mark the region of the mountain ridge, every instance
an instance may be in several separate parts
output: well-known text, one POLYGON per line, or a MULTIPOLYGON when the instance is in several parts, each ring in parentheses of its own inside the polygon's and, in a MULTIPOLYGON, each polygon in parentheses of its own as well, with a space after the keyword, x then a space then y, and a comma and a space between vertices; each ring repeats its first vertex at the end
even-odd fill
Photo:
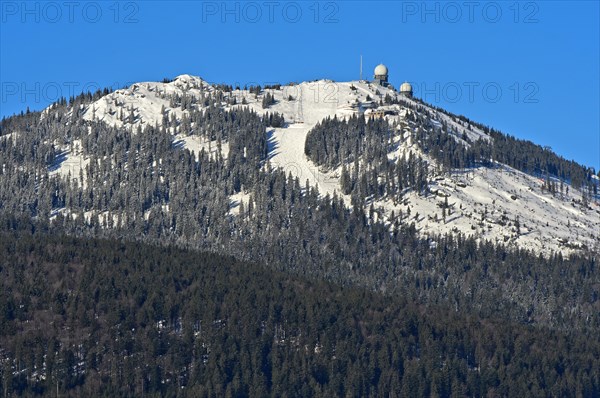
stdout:
POLYGON ((443 303, 483 317, 546 325, 555 328, 589 328, 597 325, 600 282, 596 268, 596 205, 589 169, 571 164, 542 149, 512 140, 463 118, 436 116, 440 111, 412 104, 398 95, 365 82, 336 83, 325 81, 238 90, 225 86, 197 84, 198 96, 182 90, 192 83, 177 81, 136 86, 113 94, 102 92, 61 101, 44 113, 27 113, 3 121, 0 143, 0 214, 30 218, 57 232, 77 237, 108 237, 229 254, 238 259, 265 264, 273 269, 405 297, 418 303, 443 303), (574 181, 562 187, 553 177, 543 179, 497 163, 503 156, 513 165, 528 171, 544 165, 556 168, 558 176, 574 181), (160 109, 160 123, 143 123, 146 109, 160 109), (100 103, 108 116, 119 119, 119 127, 101 121, 100 103), (166 85, 179 91, 161 97, 166 85), (581 200, 574 182, 578 177, 583 190, 581 200), (487 134, 491 139, 474 141, 471 137, 487 134))
MULTIPOLYGON (((167 131, 173 135, 178 146, 198 154, 203 150, 216 155, 217 147, 225 160, 229 150, 226 140, 220 143, 206 138, 206 133, 194 130, 193 122, 185 121, 191 109, 204 109, 198 98, 215 96, 224 112, 246 107, 260 115, 279 112, 286 122, 284 126, 266 128, 266 133, 271 144, 267 157, 273 168, 280 168, 317 188, 322 195, 340 194, 346 204, 351 205, 350 197, 341 193, 340 182, 341 167, 326 169, 307 159, 303 148, 309 131, 329 117, 344 119, 359 115, 385 119, 393 131, 395 150, 387 154, 390 160, 395 161, 412 153, 421 156, 429 163, 432 176, 429 183, 433 195, 410 192, 400 205, 398 199, 389 197, 371 201, 367 204, 383 210, 379 216, 389 224, 391 214, 410 213, 422 216, 411 218, 423 236, 456 232, 511 244, 545 254, 560 250, 566 252, 596 247, 600 221, 599 196, 582 205, 583 193, 572 186, 559 194, 549 194, 541 178, 492 160, 492 167, 474 167, 448 173, 415 141, 414 132, 423 127, 409 118, 415 115, 429 119, 431 129, 444 128, 459 145, 468 146, 479 140, 492 141, 492 137, 476 124, 400 94, 393 89, 364 81, 336 82, 325 79, 273 87, 255 91, 208 84, 200 78, 185 74, 165 83, 147 82, 135 83, 128 88, 114 91, 87 105, 81 105, 84 120, 102 122, 134 131, 146 125, 162 126, 165 118, 176 119, 181 126, 170 127, 167 131), (440 206, 450 206, 456 211, 444 221, 440 206), (265 106, 262 101, 269 95, 273 95, 273 103, 265 106), (447 205, 444 198, 452 198, 447 205)), ((77 173, 77 162, 85 167, 85 157, 68 157, 53 173, 65 175, 66 171, 77 173)), ((249 200, 249 192, 242 192, 231 197, 233 215, 241 202, 249 200)), ((548 176, 556 185, 569 186, 566 181, 548 176)), ((598 186, 595 179, 590 186, 598 186)))

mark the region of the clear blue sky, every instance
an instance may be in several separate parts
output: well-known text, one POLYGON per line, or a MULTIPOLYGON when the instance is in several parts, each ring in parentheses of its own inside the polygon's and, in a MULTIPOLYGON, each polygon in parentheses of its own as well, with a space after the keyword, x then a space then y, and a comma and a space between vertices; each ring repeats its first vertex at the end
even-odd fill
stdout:
POLYGON ((398 87, 405 79, 413 83, 416 95, 431 103, 516 136, 549 146, 561 155, 599 169, 600 159, 599 2, 527 2, 461 1, 452 2, 399 1, 395 2, 324 1, 320 2, 269 1, 245 2, 155 2, 149 1, 113 2, 77 1, 37 2, 1 1, 0 47, 1 117, 26 109, 42 109, 60 95, 68 96, 83 89, 110 86, 118 88, 135 81, 159 80, 185 73, 201 76, 207 81, 240 84, 299 81, 326 78, 341 81, 358 79, 359 55, 363 54, 365 75, 371 79, 373 67, 381 61, 389 67, 391 83, 398 87))

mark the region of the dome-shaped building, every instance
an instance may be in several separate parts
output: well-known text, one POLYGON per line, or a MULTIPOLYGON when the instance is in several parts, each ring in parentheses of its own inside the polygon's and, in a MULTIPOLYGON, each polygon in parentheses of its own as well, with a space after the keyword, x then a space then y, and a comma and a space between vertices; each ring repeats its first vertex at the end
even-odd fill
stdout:
POLYGON ((411 84, 407 82, 404 82, 400 87, 400 93, 405 96, 410 97, 412 97, 413 93, 413 90, 411 84))
POLYGON ((385 65, 381 64, 380 64, 375 67, 374 73, 374 77, 375 83, 379 84, 383 86, 387 86, 388 84, 388 69, 385 65))
POLYGON ((374 75, 377 76, 388 76, 388 69, 385 65, 381 64, 380 64, 378 65, 377 65, 374 71, 374 75))

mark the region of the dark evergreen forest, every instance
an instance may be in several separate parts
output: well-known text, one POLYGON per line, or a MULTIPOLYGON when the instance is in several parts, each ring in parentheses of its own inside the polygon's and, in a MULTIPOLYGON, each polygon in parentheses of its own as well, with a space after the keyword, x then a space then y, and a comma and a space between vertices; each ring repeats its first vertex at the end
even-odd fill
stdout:
POLYGON ((0 238, 0 384, 3 396, 175 396, 208 397, 280 396, 326 397, 393 396, 481 397, 496 396, 573 396, 592 397, 600 395, 600 341, 577 331, 557 331, 510 321, 483 319, 447 305, 421 305, 398 295, 384 295, 360 288, 343 288, 334 284, 303 278, 217 254, 95 238, 77 238, 48 233, 44 227, 15 219, 3 220, 0 238))

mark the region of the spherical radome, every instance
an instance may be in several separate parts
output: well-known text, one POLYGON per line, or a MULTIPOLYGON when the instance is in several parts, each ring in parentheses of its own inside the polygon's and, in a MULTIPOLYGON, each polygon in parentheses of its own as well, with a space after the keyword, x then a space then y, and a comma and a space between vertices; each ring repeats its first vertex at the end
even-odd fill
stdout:
POLYGON ((385 65, 381 64, 380 64, 378 65, 377 65, 374 71, 374 74, 377 75, 388 75, 388 69, 385 65))
POLYGON ((406 82, 404 82, 400 87, 400 92, 412 92, 412 87, 410 83, 406 82))

